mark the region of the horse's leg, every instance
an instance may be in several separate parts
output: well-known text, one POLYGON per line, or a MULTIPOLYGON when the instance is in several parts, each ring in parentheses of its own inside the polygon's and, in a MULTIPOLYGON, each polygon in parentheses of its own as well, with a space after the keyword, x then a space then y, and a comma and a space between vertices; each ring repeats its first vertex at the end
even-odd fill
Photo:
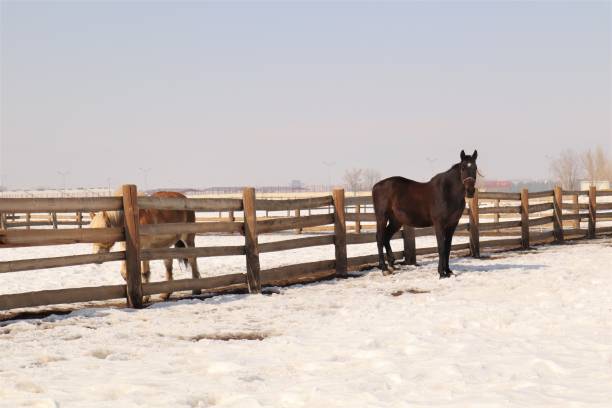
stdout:
MULTIPOLYGON (((143 283, 148 283, 150 279, 150 273, 151 275, 149 261, 142 261, 141 277, 143 283)), ((143 298, 143 302, 147 302, 150 300, 150 296, 144 296, 143 298)))
POLYGON ((383 214, 376 214, 377 223, 376 234, 377 245, 379 258, 379 267, 384 275, 388 275, 389 273, 385 262, 383 250, 383 242, 385 230, 387 222, 387 217, 383 214))
POLYGON ((400 224, 396 222, 392 219, 390 219, 388 224, 385 230, 384 237, 384 247, 385 247, 390 270, 394 270, 394 265, 395 259, 390 243, 390 241, 393 236, 400 228, 400 224))
POLYGON ((455 226, 448 227, 445 232, 446 236, 445 243, 445 250, 446 248, 445 257, 445 273, 446 277, 450 277, 453 273, 450 269, 449 264, 449 260, 452 244, 452 239, 457 225, 453 225, 455 226))
MULTIPOLYGON (((190 266, 192 274, 192 278, 197 279, 202 278, 199 271, 197 262, 197 258, 188 258, 188 262, 190 266)), ((186 247, 191 247, 195 248, 195 234, 190 234, 185 238, 186 247)), ((192 295, 201 295, 201 289, 197 289, 192 291, 192 295)))
POLYGON ((439 224, 435 224, 434 227, 435 232, 437 241, 438 252, 439 256, 438 269, 440 279, 448 277, 446 275, 446 229, 439 224))
MULTIPOLYGON (((169 259, 164 259, 164 263, 166 271, 166 280, 168 281, 172 281, 173 279, 173 259, 171 258, 169 259)), ((173 292, 168 292, 170 293, 165 293, 161 295, 161 296, 164 301, 169 299, 172 293, 173 292)))

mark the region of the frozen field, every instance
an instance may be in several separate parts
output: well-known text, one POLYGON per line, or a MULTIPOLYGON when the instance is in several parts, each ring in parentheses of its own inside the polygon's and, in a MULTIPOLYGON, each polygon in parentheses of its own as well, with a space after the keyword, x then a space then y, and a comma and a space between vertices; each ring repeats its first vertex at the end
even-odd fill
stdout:
MULTIPOLYGON (((434 258, 424 261, 422 267, 405 267, 393 276, 384 277, 377 271, 358 278, 283 288, 273 295, 227 295, 209 299, 162 303, 140 311, 102 308, 77 311, 69 315, 5 323, 0 326, 0 407, 388 407, 609 407, 612 400, 612 242, 599 239, 593 243, 543 247, 529 253, 513 253, 481 260, 465 258, 451 259, 457 277, 439 281, 434 258)), ((21 274, 22 290, 75 283, 75 272, 47 271, 21 274)), ((82 273, 75 285, 119 282, 117 273, 106 265, 82 273)), ((14 274, 2 274, 0 288, 4 293, 15 290, 14 274)), ((266 267, 285 261, 281 258, 261 260, 266 267)), ((330 248, 329 253, 304 255, 332 257, 330 248)), ((222 273, 234 271, 230 265, 222 273)))

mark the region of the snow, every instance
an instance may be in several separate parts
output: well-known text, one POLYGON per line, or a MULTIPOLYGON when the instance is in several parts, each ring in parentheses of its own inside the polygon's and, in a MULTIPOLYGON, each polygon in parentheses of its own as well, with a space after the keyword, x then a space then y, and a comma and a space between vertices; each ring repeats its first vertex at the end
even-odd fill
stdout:
MULTIPOLYGON (((423 258, 421 267, 403 267, 396 274, 384 277, 376 270, 357 278, 280 288, 270 295, 226 295, 208 299, 158 303, 144 310, 92 308, 61 316, 6 322, 0 326, 0 407, 388 407, 607 407, 612 399, 612 288, 609 283, 612 261, 611 241, 599 240, 589 243, 542 247, 535 251, 497 255, 484 259, 458 258, 450 260, 457 277, 443 280, 437 279, 436 258, 423 258)), ((0 275, 0 288, 4 294, 15 290, 17 274, 23 290, 58 287, 66 283, 86 284, 119 283, 117 264, 107 264, 77 273, 79 268, 0 275)), ((285 262, 307 261, 309 256, 331 257, 332 246, 279 253, 265 261, 266 267, 285 262)), ((31 257, 49 255, 50 248, 29 249, 31 257)), ((215 273, 229 273, 239 269, 238 260, 222 270, 215 273)), ((241 237, 227 237, 214 242, 222 246, 241 237)), ((201 259, 201 266, 226 265, 229 258, 217 264, 201 259)), ((213 237, 201 237, 200 245, 213 237)), ((73 246, 75 252, 86 249, 73 246)), ((156 266, 160 278, 162 266, 156 266)))

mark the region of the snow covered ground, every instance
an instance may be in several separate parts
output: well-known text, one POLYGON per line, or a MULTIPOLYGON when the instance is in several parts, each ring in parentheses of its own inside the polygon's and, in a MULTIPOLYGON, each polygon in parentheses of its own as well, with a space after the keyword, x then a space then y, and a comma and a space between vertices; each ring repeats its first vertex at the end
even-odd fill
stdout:
MULTIPOLYGON (((438 281, 435 258, 424 259, 420 267, 403 267, 397 274, 383 278, 377 270, 358 278, 282 288, 272 295, 227 295, 208 299, 161 303, 143 310, 101 308, 81 310, 67 315, 5 323, 0 326, 0 407, 394 407, 611 407, 612 395, 612 241, 599 240, 589 243, 542 247, 533 252, 496 255, 487 259, 456 258, 451 265, 458 276, 438 281)), ((80 273, 54 270, 21 274, 19 291, 81 283, 94 284, 120 282, 114 265, 80 273)), ((262 261, 266 268, 284 262, 308 261, 308 256, 331 257, 333 249, 326 247, 295 255, 295 250, 262 261)), ((17 273, 0 276, 0 291, 13 292, 17 273)), ((231 263, 222 273, 234 272, 231 263)), ((202 260, 212 273, 210 260, 202 260)))

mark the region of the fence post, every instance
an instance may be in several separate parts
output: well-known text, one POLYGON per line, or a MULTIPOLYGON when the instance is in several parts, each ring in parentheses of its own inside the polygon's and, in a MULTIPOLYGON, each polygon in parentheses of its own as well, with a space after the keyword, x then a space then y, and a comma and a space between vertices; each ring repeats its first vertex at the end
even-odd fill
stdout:
POLYGON ((232 211, 231 209, 228 213, 228 219, 230 222, 234 222, 235 221, 235 217, 233 209, 232 211))
POLYGON ((595 238, 596 234, 596 209, 597 205, 596 200, 596 186, 590 186, 589 191, 589 208, 588 227, 588 231, 587 238, 591 239, 595 238))
POLYGON ((83 221, 82 212, 77 212, 76 215, 76 220, 78 224, 78 228, 82 229, 83 223, 83 221))
POLYGON ((251 187, 246 187, 243 191, 244 232, 245 238, 246 267, 247 273, 247 284, 250 293, 261 293, 260 268, 258 242, 257 226, 255 189, 251 187))
POLYGON ((336 276, 345 276, 347 273, 347 252, 346 229, 345 204, 345 196, 344 189, 334 189, 333 192, 334 214, 334 236, 335 252, 336 276))
MULTIPOLYGON (((296 209, 295 212, 295 216, 300 219, 301 213, 300 209, 296 209)), ((296 234, 302 234, 304 228, 300 227, 296 229, 296 234)))
POLYGON ((529 200, 528 189, 523 188, 521 192, 521 245, 523 249, 528 249, 530 245, 529 228, 529 200))
POLYGON ((0 212, 0 229, 6 229, 6 218, 5 213, 0 212))
POLYGON ((30 226, 31 220, 31 213, 27 212, 25 216, 26 222, 26 229, 31 229, 31 224, 30 226))
POLYGON ((137 198, 137 189, 135 185, 122 185, 123 201, 124 220, 125 240, 125 258, 127 291, 126 291, 128 307, 135 308, 142 308, 143 304, 143 296, 141 272, 140 247, 139 224, 139 212, 137 198))
POLYGON ((355 211, 355 232, 358 234, 362 233, 361 232, 361 215, 360 217, 361 211, 361 206, 360 204, 356 204, 355 211))
POLYGON ((52 212, 51 215, 53 227, 53 229, 57 229, 58 227, 57 214, 56 212, 52 212))
POLYGON ((470 199, 469 214, 469 222, 470 242, 470 246, 471 256, 476 258, 480 258, 479 231, 479 212, 478 189, 475 189, 474 196, 470 199))
POLYGON ((563 228, 562 209, 563 206, 562 199, 563 196, 561 187, 557 186, 554 188, 553 207, 554 212, 553 217, 553 231, 554 237, 556 242, 563 242, 564 240, 563 228))
POLYGON ((416 250, 415 235, 415 231, 414 227, 403 225, 402 229, 402 233, 404 248, 404 264, 409 265, 416 265, 416 250))

